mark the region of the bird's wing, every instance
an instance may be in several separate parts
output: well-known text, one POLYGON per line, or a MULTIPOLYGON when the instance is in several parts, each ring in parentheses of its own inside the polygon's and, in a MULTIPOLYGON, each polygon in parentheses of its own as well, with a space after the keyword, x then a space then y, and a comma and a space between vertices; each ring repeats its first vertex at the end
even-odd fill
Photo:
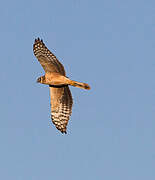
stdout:
POLYGON ((66 133, 67 125, 68 124, 69 118, 72 112, 72 106, 73 102, 72 97, 70 90, 68 86, 60 87, 51 87, 50 85, 50 89, 51 105, 51 117, 52 121, 58 130, 59 130, 63 133, 66 133))
POLYGON ((36 38, 33 46, 33 51, 35 55, 45 71, 46 72, 56 72, 62 74, 60 75, 65 75, 65 71, 63 66, 58 60, 55 55, 51 52, 49 50, 45 45, 43 42, 43 40, 41 40, 38 38, 37 40, 36 38))

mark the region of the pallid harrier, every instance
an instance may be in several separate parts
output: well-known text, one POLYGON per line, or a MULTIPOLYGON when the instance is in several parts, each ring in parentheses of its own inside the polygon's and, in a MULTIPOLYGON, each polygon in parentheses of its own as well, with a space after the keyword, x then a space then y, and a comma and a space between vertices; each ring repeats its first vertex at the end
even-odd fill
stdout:
POLYGON ((37 39, 36 38, 33 46, 33 50, 36 57, 42 66, 45 72, 45 75, 38 78, 37 81, 38 83, 45 84, 49 85, 50 90, 51 106, 51 117, 52 121, 58 130, 59 130, 63 133, 66 133, 67 126, 72 110, 72 106, 73 102, 72 97, 70 90, 68 86, 69 85, 77 87, 84 89, 90 89, 89 85, 88 84, 75 81, 71 80, 67 77, 63 66, 52 52, 50 52, 43 42, 43 40, 37 39))

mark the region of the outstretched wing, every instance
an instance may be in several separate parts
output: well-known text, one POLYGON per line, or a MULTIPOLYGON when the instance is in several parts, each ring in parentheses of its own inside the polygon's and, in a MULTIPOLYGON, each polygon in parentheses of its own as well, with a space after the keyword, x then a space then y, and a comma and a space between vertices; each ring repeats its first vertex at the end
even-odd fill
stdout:
POLYGON ((51 105, 51 117, 52 121, 58 130, 59 130, 63 133, 66 133, 67 126, 69 119, 70 116, 72 112, 72 106, 73 102, 72 97, 70 90, 68 86, 61 87, 59 88, 50 86, 51 105))
POLYGON ((45 71, 46 72, 56 72, 62 74, 60 75, 65 75, 65 71, 63 66, 58 60, 55 55, 51 52, 49 50, 45 45, 43 42, 43 40, 41 40, 38 38, 37 40, 36 38, 33 46, 33 50, 35 55, 45 71))

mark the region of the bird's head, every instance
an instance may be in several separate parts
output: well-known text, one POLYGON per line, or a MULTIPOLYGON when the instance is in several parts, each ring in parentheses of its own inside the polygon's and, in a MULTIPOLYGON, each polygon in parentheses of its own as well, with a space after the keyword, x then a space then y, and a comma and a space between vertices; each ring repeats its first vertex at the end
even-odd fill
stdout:
POLYGON ((37 83, 43 83, 45 79, 45 78, 46 77, 42 76, 37 79, 37 83))

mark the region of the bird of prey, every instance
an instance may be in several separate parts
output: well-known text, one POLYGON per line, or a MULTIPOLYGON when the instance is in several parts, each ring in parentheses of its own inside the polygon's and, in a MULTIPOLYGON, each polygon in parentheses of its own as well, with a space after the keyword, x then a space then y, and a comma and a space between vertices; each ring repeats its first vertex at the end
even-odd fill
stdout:
POLYGON ((37 81, 39 83, 49 85, 50 90, 51 110, 51 117, 52 121, 58 130, 59 130, 63 133, 66 133, 68 121, 72 111, 72 106, 73 102, 71 93, 69 87, 69 85, 77 87, 84 89, 90 89, 90 87, 88 84, 75 81, 71 80, 67 77, 63 66, 58 60, 54 54, 47 48, 43 42, 43 40, 37 39, 36 38, 33 46, 33 50, 34 54, 40 63, 43 68, 45 72, 45 75, 38 78, 37 81))

